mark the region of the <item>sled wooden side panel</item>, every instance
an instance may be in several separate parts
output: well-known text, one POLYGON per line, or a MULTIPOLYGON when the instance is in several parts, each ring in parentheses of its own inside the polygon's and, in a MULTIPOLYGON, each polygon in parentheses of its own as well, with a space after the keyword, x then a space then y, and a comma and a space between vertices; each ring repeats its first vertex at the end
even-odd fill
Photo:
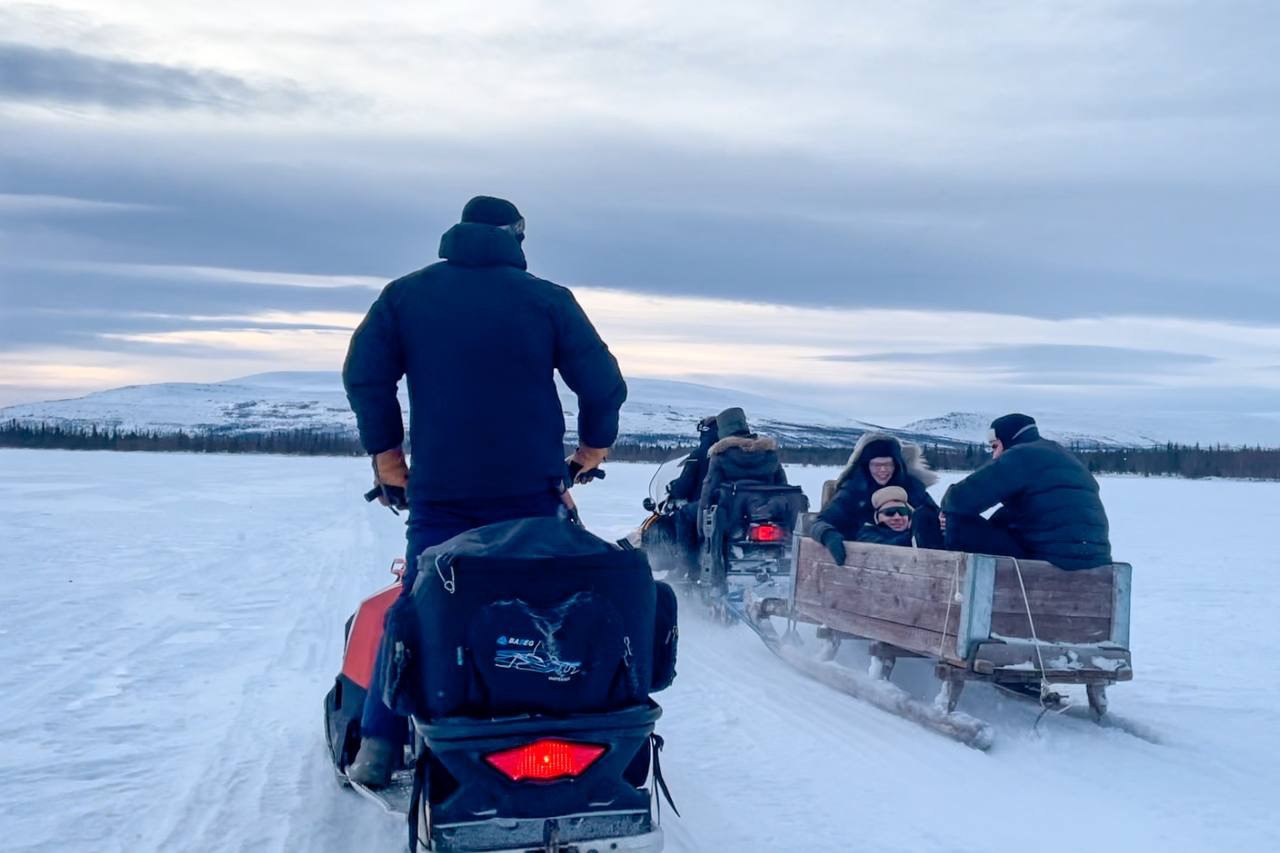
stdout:
POLYGON ((797 615, 846 633, 871 639, 963 667, 971 662, 978 645, 1002 638, 1031 639, 1030 609, 1036 636, 1043 643, 1128 646, 1130 567, 1124 563, 1071 573, 1045 562, 999 557, 846 542, 846 564, 837 567, 824 546, 805 537, 797 537, 794 553, 793 605, 797 615))
POLYGON ((1117 567, 1112 565, 1079 571, 1065 571, 1044 561, 1020 560, 1000 556, 996 561, 996 580, 992 627, 992 635, 1030 639, 1033 632, 1026 612, 1029 605, 1037 639, 1045 642, 1095 644, 1109 642, 1113 635, 1113 612, 1115 608, 1117 567))
POLYGON ((838 567, 822 544, 800 537, 795 550, 794 605, 798 613, 841 632, 889 643, 900 648, 963 665, 964 659, 957 651, 957 638, 961 636, 964 606, 961 598, 967 582, 967 554, 846 542, 846 564, 838 567))

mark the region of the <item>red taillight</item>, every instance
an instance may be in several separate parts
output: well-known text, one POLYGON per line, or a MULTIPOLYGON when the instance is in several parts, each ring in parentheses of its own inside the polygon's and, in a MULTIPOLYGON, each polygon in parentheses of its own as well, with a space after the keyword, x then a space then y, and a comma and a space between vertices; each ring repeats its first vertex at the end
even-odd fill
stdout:
POLYGON ((752 524, 748 530, 748 540, 755 542, 779 542, 784 540, 786 536, 786 532, 782 526, 772 523, 752 524))
POLYGON ((485 756, 485 760, 496 769, 513 781, 528 779, 543 781, 578 776, 594 763, 605 751, 605 747, 594 744, 577 743, 551 739, 544 739, 529 744, 485 756))

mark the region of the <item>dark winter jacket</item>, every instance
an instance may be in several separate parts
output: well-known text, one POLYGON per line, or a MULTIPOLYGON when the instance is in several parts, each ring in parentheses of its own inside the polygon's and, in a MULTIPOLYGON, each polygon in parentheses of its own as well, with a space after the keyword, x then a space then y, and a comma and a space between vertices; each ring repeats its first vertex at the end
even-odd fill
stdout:
POLYGON ((1041 438, 1033 431, 1005 449, 999 457, 948 489, 942 501, 943 513, 976 516, 999 503, 1004 505, 991 520, 1006 529, 1032 558, 1046 560, 1064 569, 1083 569, 1111 563, 1108 522, 1099 494, 1099 485, 1084 465, 1073 455, 1053 441, 1041 438))
POLYGON ((578 441, 592 447, 609 448, 617 437, 619 409, 626 397, 626 387, 614 358, 569 290, 527 273, 521 245, 507 229, 462 222, 443 234, 439 262, 388 284, 353 335, 342 374, 364 449, 371 455, 401 445, 404 429, 395 389, 402 376, 408 380, 412 464, 409 486, 410 504, 535 493, 552 488, 564 477, 564 416, 554 380, 555 370, 578 396, 578 441))
POLYGON ((870 496, 883 486, 873 480, 867 466, 870 460, 864 457, 863 451, 872 441, 887 441, 892 444, 895 467, 893 476, 886 485, 896 485, 906 490, 909 502, 916 512, 913 520, 920 529, 922 547, 941 547, 941 535, 938 525, 938 506, 926 489, 937 481, 937 475, 929 468, 917 446, 910 443, 904 444, 894 437, 884 433, 868 432, 859 439, 845 468, 837 479, 836 493, 810 527, 810 536, 819 542, 827 532, 834 529, 846 540, 853 540, 865 524, 876 524, 870 496))
POLYGON ((861 526, 854 537, 855 541, 867 543, 909 547, 913 545, 913 536, 912 527, 909 526, 899 533, 885 525, 876 523, 868 523, 861 526))
POLYGON ((718 440, 709 450, 710 463, 699 500, 699 517, 703 516, 717 494, 720 487, 725 484, 746 481, 758 482, 764 485, 787 485, 787 477, 778 457, 776 440, 769 437, 745 436, 732 436, 718 440))
POLYGON ((708 471, 710 463, 709 451, 718 439, 717 431, 712 428, 702 431, 699 446, 685 461, 680 474, 671 484, 669 494, 671 498, 688 502, 698 501, 708 471))

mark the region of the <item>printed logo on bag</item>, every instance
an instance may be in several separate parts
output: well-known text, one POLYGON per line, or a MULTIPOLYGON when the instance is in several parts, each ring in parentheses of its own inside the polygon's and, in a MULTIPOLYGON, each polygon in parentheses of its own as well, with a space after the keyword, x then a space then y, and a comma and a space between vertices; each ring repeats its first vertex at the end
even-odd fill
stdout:
POLYGON ((531 639, 510 637, 504 635, 497 638, 497 645, 502 646, 518 646, 522 647, 533 648, 537 646, 537 642, 531 639))
MULTIPOLYGON (((494 663, 497 668, 510 669, 547 675, 550 682, 566 682, 581 672, 581 662, 565 661, 545 650, 541 643, 535 643, 528 641, 532 648, 528 650, 518 649, 500 649, 496 651, 494 663)), ((524 647, 526 641, 513 638, 499 638, 500 646, 503 639, 507 640, 506 645, 516 645, 524 647)))

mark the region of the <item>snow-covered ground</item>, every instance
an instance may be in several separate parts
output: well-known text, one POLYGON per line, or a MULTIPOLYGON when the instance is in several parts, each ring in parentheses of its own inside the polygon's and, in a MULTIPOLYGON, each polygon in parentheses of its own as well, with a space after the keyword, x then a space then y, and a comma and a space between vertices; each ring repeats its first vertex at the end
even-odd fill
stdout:
MULTIPOLYGON (((397 851, 404 827, 334 783, 323 743, 320 704, 340 660, 342 623, 357 600, 384 582, 386 566, 402 547, 400 522, 360 501, 368 470, 358 459, 0 451, 0 828, 4 851, 397 851)), ((683 818, 664 813, 669 850, 994 851, 1274 851, 1280 849, 1276 794, 1280 787, 1280 562, 1273 543, 1280 521, 1280 484, 1116 478, 1103 482, 1117 556, 1135 564, 1133 641, 1136 681, 1112 689, 1113 711, 1160 734, 1162 746, 1070 718, 1047 717, 1033 733, 1034 709, 977 685, 966 690, 960 708, 995 722, 998 742, 988 754, 975 752, 808 681, 779 662, 745 628, 723 629, 684 613, 679 677, 663 695, 664 766, 683 818)), ((579 490, 584 517, 597 533, 620 536, 638 521, 651 468, 618 464, 605 480, 579 490)), ((904 660, 894 678, 923 696, 929 687, 926 667, 904 660)), ((812 497, 830 470, 792 469, 812 497)))

